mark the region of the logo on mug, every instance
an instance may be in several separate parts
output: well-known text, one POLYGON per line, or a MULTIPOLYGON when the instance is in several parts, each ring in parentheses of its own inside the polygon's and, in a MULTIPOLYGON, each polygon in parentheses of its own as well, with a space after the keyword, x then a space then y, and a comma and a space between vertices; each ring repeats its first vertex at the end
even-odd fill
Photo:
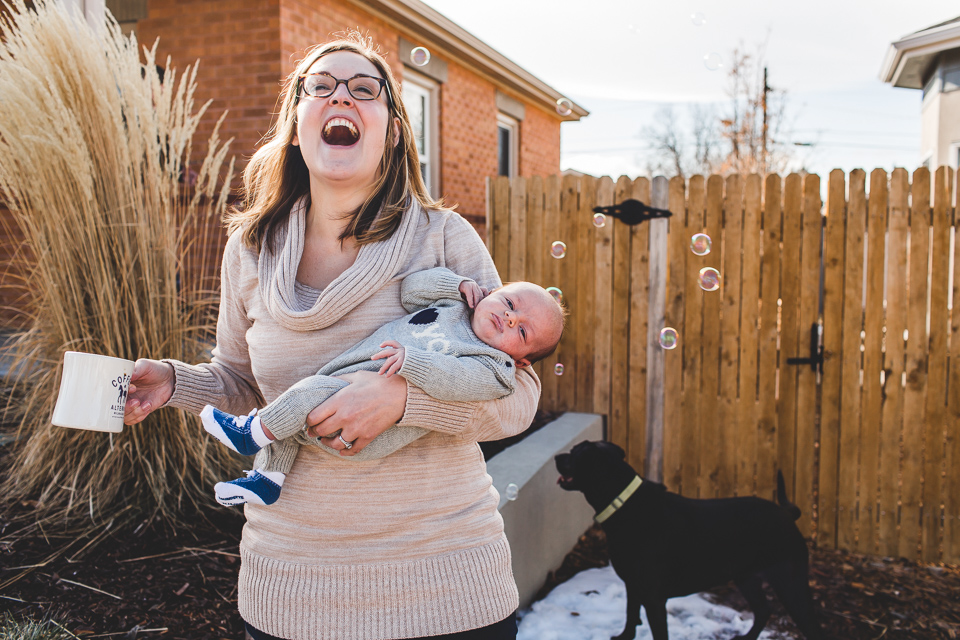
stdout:
POLYGON ((128 374, 123 374, 111 380, 111 385, 118 390, 118 397, 116 403, 110 407, 114 417, 122 418, 124 413, 125 405, 130 377, 128 374))

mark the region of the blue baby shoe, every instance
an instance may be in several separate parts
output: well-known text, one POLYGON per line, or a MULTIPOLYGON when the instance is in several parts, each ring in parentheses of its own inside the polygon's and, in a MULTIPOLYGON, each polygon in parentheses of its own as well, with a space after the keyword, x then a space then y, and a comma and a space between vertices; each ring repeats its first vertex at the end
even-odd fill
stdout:
MULTIPOLYGON (((257 470, 246 471, 247 477, 215 484, 216 499, 221 505, 232 506, 247 503, 262 505, 270 505, 277 501, 280 495, 282 486, 282 476, 279 484, 257 470)), ((284 474, 275 474, 281 476, 284 474)))

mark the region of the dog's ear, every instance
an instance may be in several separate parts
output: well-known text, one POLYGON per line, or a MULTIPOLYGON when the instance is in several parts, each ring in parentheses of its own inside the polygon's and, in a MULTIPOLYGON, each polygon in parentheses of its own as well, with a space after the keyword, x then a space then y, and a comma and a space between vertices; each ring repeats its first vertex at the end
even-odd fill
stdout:
POLYGON ((621 459, 625 459, 625 452, 622 448, 615 444, 610 442, 604 441, 599 441, 598 445, 603 448, 612 451, 616 451, 621 459))

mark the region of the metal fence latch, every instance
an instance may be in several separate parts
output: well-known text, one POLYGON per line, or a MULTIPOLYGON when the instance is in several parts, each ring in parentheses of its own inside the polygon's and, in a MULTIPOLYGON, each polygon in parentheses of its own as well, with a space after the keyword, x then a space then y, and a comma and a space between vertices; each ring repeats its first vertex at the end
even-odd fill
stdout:
POLYGON ((801 358, 797 357, 791 358, 787 358, 786 364, 797 365, 810 364, 813 371, 818 372, 822 372, 823 353, 819 343, 819 328, 817 323, 812 323, 810 330, 810 357, 806 358, 801 358))
POLYGON ((609 215, 620 220, 626 224, 632 226, 651 219, 672 217, 672 213, 668 210, 651 207, 636 199, 628 199, 618 204, 609 206, 598 206, 593 208, 593 212, 609 215))

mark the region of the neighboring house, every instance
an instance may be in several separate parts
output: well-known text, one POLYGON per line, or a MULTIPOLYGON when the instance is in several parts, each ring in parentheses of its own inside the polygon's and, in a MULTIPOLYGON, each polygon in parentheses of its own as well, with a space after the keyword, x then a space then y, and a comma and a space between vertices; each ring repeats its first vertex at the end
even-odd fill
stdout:
POLYGON ((241 169, 269 128, 281 83, 310 46, 329 40, 334 32, 355 28, 373 37, 402 84, 403 97, 418 135, 424 177, 433 196, 442 196, 485 235, 486 196, 485 177, 496 175, 525 176, 557 174, 560 168, 560 124, 588 115, 575 103, 567 116, 558 114, 557 101, 564 96, 419 0, 106 0, 106 6, 128 31, 135 31, 141 44, 148 47, 159 37, 158 62, 170 55, 173 66, 180 70, 200 59, 196 105, 214 99, 198 132, 198 139, 207 137, 223 109, 230 111, 220 133, 222 139, 235 138, 231 148, 241 169), (414 47, 425 47, 431 53, 429 63, 417 67, 409 55, 414 47))
POLYGON ((882 67, 880 78, 896 87, 922 89, 921 118, 921 148, 923 165, 933 169, 939 166, 960 167, 960 16, 910 34, 891 44, 882 67))

